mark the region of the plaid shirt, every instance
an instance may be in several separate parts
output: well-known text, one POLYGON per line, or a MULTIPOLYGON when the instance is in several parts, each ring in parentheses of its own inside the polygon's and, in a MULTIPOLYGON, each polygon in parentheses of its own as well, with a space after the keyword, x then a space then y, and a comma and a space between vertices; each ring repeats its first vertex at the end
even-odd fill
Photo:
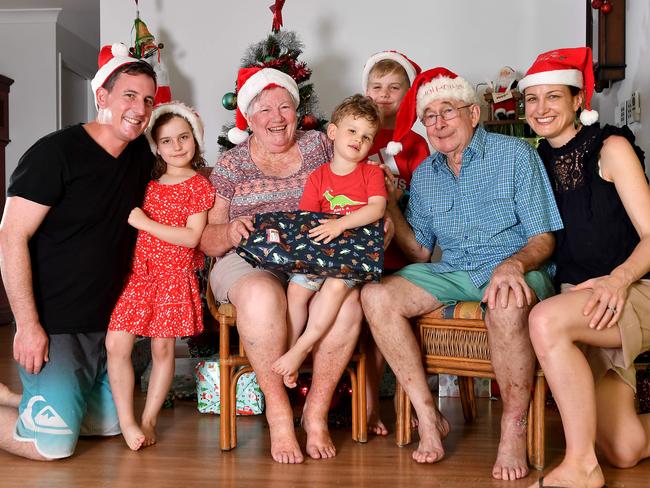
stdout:
POLYGON ((420 165, 413 175, 406 217, 414 231, 417 242, 431 251, 438 242, 443 252, 441 261, 429 264, 433 272, 466 271, 474 284, 479 288, 489 281, 495 267, 525 246, 529 238, 538 234, 557 230, 563 227, 543 164, 534 148, 524 141, 511 137, 486 132, 482 127, 478 127, 469 145, 463 152, 460 174, 457 178, 448 167, 446 156, 441 153, 433 154, 420 165))

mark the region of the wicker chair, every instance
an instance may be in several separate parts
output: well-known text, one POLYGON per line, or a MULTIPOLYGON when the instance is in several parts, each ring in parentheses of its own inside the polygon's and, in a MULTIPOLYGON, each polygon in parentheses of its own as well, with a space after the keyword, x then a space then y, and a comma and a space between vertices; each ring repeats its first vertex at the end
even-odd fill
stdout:
MULTIPOLYGON (((425 370, 427 374, 443 373, 458 375, 460 395, 465 420, 470 423, 478 416, 474 394, 473 377, 496 378, 491 364, 487 333, 480 302, 460 302, 455 305, 446 306, 416 318, 425 370)), ((530 465, 539 470, 544 469, 544 408, 546 396, 546 384, 543 372, 537 367, 534 383, 534 392, 529 406, 527 432, 527 451, 530 465)), ((400 447, 411 442, 411 406, 407 395, 398 383, 396 392, 397 398, 396 442, 400 447)))
MULTIPOLYGON (((220 427, 220 444, 221 450, 231 450, 237 446, 236 409, 236 394, 237 382, 240 376, 253 371, 240 340, 237 352, 232 352, 230 345, 230 328, 236 324, 236 308, 231 304, 216 304, 208 281, 206 296, 209 310, 219 324, 220 333, 219 354, 221 404, 220 427)), ((361 443, 367 442, 366 396, 366 356, 363 350, 357 349, 350 361, 347 371, 350 377, 352 410, 352 439, 361 443)))

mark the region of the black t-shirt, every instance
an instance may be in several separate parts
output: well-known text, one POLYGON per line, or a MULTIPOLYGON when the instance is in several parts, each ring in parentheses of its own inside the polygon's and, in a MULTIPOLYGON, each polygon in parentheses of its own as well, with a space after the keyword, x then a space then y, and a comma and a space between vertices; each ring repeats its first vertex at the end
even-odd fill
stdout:
POLYGON ((51 208, 29 244, 33 276, 33 290, 41 324, 49 334, 93 332, 106 330, 113 307, 121 291, 128 271, 137 231, 127 224, 128 215, 134 207, 142 205, 146 184, 150 180, 153 157, 146 139, 142 136, 130 143, 116 159, 94 141, 80 124, 50 134, 39 140, 24 154, 10 180, 7 196, 18 196, 51 208))

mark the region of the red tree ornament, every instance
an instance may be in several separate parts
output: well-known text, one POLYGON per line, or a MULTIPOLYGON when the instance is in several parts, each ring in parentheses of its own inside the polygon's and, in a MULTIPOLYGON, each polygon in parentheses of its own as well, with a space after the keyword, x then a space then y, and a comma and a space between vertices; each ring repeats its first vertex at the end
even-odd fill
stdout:
POLYGON ((591 5, 593 9, 600 9, 603 4, 603 0, 592 0, 591 5))
POLYGON ((607 15, 608 14, 612 11, 612 5, 610 2, 606 2, 604 3, 603 3, 600 9, 602 13, 607 15))

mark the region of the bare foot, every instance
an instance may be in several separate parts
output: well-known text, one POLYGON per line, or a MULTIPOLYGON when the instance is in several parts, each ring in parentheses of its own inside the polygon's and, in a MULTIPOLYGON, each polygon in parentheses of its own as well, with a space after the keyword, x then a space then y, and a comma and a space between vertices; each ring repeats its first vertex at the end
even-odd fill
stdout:
POLYGON ((296 464, 304 462, 304 458, 297 441, 292 423, 289 423, 288 426, 274 426, 269 425, 270 429, 271 443, 271 453, 272 457, 276 462, 286 464, 296 464))
POLYGON ((375 435, 384 436, 388 435, 388 430, 385 425, 380 418, 377 412, 373 411, 368 413, 368 422, 367 420, 368 428, 368 432, 375 435))
POLYGON ((420 439, 418 447, 412 454, 413 459, 419 463, 434 463, 443 459, 445 454, 442 444, 442 440, 448 435, 450 428, 448 421, 440 412, 436 412, 432 422, 427 425, 428 422, 419 422, 418 429, 420 439))
POLYGON ((297 385, 298 373, 297 371, 290 374, 287 374, 283 376, 283 382, 286 387, 291 388, 295 388, 297 385))
POLYGON ((566 459, 547 475, 543 477, 543 481, 540 485, 539 480, 529 486, 529 488, 537 488, 540 486, 558 486, 569 487, 592 488, 599 488, 605 485, 605 481, 604 476, 599 465, 585 469, 583 466, 570 464, 566 459))
MULTIPOLYGON (((296 376, 299 368, 305 360, 307 353, 299 350, 294 346, 274 362, 271 368, 274 373, 287 377, 296 376)), ((285 385, 292 387, 285 382, 285 385)))
POLYGON ((5 384, 0 383, 0 406, 4 406, 9 407, 18 408, 22 397, 22 395, 14 392, 8 388, 5 384))
POLYGON ((136 423, 127 425, 120 425, 121 430, 124 438, 128 446, 131 450, 135 451, 139 450, 142 446, 145 439, 145 435, 136 423))
POLYGON ((155 444, 157 440, 155 428, 155 423, 153 422, 143 420, 142 423, 141 428, 144 435, 144 439, 142 447, 147 447, 151 446, 155 444))
POLYGON ((303 417, 303 427, 307 434, 306 451, 309 456, 314 459, 326 459, 336 457, 336 449, 330 436, 327 425, 327 420, 308 420, 303 417))
POLYGON ((527 442, 526 431, 526 424, 519 419, 508 419, 502 418, 501 427, 501 433, 497 456, 492 472, 492 476, 496 479, 505 480, 515 480, 527 476, 529 472, 526 449, 527 442))

